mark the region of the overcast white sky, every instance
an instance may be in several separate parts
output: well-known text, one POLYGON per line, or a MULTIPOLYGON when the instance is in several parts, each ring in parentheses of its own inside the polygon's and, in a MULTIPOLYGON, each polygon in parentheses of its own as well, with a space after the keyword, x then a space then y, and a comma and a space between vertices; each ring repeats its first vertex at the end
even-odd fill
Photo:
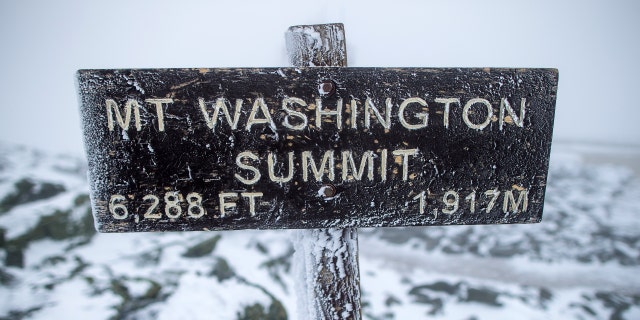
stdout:
POLYGON ((0 92, 2 99, 0 118, 0 139, 60 152, 83 153, 74 76, 76 70, 84 68, 201 67, 252 67, 287 66, 283 34, 290 25, 341 22, 345 24, 350 66, 454 67, 555 67, 561 72, 553 141, 573 141, 631 145, 640 148, 640 102, 636 99, 640 86, 640 1, 559 1, 555 0, 511 1, 484 0, 480 1, 385 1, 382 5, 367 1, 236 1, 219 5, 211 1, 44 1, 0 1, 0 92))

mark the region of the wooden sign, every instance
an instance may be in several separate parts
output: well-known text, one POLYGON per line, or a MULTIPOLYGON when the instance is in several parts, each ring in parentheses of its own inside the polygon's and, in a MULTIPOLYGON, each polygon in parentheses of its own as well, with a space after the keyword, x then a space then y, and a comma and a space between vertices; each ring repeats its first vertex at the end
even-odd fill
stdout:
POLYGON ((79 70, 78 75, 82 120, 89 165, 92 204, 98 230, 104 232, 302 228, 326 228, 468 224, 533 223, 541 220, 549 159, 558 76, 556 69, 500 69, 346 68, 319 68, 79 70))

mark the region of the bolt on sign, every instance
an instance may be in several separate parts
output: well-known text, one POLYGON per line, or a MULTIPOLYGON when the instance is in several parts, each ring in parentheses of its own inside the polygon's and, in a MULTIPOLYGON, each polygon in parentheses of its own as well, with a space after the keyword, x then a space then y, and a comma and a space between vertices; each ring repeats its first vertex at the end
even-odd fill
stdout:
POLYGON ((558 77, 557 69, 341 68, 316 68, 158 69, 108 70, 79 70, 78 77, 85 145, 88 156, 92 204, 98 230, 105 232, 301 228, 325 228, 467 224, 532 223, 541 221, 549 161, 558 77))

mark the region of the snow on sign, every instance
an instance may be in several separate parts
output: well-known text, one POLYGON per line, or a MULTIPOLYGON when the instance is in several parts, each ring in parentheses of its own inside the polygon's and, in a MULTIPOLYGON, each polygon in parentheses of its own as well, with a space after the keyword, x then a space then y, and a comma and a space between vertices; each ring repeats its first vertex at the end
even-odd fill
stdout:
POLYGON ((541 220, 550 149, 558 76, 556 69, 325 68, 189 69, 79 70, 78 78, 85 143, 88 156, 93 211, 98 229, 104 232, 299 228, 327 228, 466 224, 531 223, 541 220))

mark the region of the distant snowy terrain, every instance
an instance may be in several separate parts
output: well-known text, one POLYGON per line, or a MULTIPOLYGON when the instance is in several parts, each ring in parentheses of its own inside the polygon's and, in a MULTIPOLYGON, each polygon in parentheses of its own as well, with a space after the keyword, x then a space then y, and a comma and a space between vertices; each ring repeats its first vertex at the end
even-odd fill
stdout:
MULTIPOLYGON (((0 319, 294 319, 296 314, 296 300, 290 264, 293 247, 290 231, 257 231, 103 234, 95 233, 89 206, 84 163, 81 159, 45 154, 26 148, 1 144, 0 152, 0 319)), ((553 152, 543 223, 532 225, 465 226, 359 229, 360 260, 363 314, 368 319, 640 319, 640 179, 628 168, 584 163, 577 154, 553 152)))

